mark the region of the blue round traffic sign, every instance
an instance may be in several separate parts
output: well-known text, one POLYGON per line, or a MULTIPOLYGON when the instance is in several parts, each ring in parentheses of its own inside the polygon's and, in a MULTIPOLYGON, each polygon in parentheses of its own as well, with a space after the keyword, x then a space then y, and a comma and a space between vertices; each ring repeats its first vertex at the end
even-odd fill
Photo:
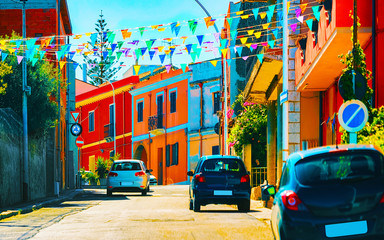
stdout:
POLYGON ((368 111, 364 103, 358 100, 351 100, 342 104, 339 110, 338 115, 338 119, 340 124, 346 131, 351 132, 357 132, 361 130, 365 125, 368 119, 368 111))
POLYGON ((79 123, 76 123, 72 124, 72 125, 70 129, 72 135, 75 136, 79 136, 82 132, 82 127, 79 123))

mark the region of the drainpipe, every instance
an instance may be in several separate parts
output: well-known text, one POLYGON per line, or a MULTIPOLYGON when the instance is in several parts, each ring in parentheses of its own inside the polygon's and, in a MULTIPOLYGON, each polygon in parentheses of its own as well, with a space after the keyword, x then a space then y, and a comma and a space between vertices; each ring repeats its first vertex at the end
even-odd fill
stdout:
MULTIPOLYGON (((283 87, 282 91, 288 91, 288 69, 289 65, 288 60, 288 15, 287 0, 283 0, 283 12, 284 10, 283 19, 283 87)), ((282 123, 282 142, 283 140, 282 148, 282 152, 283 162, 286 162, 288 158, 289 153, 288 126, 288 101, 283 102, 282 115, 283 116, 282 123)))
MULTIPOLYGON (((148 133, 149 136, 148 147, 149 145, 148 150, 148 167, 150 170, 151 160, 151 135, 149 131, 148 133)), ((149 98, 149 115, 151 118, 151 104, 152 106, 151 101, 152 93, 150 93, 148 94, 149 98)))
MULTIPOLYGON (((166 154, 167 138, 167 99, 168 99, 167 95, 167 91, 168 91, 167 87, 164 88, 164 92, 165 114, 165 121, 164 125, 165 131, 165 152, 166 154)), ((163 178, 164 184, 167 185, 167 168, 166 164, 163 164, 164 168, 163 166, 164 171, 163 178)), ((165 156, 165 160, 166 162, 166 158, 165 156)))
MULTIPOLYGON (((319 114, 320 112, 319 117, 319 123, 322 124, 323 120, 323 92, 319 92, 319 114)), ((319 146, 323 146, 323 125, 320 125, 319 132, 319 146)))
POLYGON ((376 85, 375 81, 376 77, 376 0, 372 0, 372 87, 373 91, 372 98, 372 107, 375 108, 376 106, 376 85))
POLYGON ((201 130, 203 127, 203 83, 199 83, 200 91, 200 122, 199 134, 200 136, 200 157, 202 157, 203 153, 202 153, 203 151, 202 146, 203 148, 202 139, 202 135, 201 130))
POLYGON ((123 160, 125 157, 125 135, 124 137, 125 133, 125 105, 126 93, 124 90, 123 95, 123 160))

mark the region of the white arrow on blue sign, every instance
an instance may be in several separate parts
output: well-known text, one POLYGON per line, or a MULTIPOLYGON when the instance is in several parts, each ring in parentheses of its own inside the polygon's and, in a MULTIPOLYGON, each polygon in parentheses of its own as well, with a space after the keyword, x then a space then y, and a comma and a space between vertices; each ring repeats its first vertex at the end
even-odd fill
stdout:
POLYGON ((364 103, 358 100, 351 100, 342 104, 339 110, 338 115, 338 119, 341 126, 347 131, 353 133, 360 131, 365 125, 368 119, 368 111, 364 103))

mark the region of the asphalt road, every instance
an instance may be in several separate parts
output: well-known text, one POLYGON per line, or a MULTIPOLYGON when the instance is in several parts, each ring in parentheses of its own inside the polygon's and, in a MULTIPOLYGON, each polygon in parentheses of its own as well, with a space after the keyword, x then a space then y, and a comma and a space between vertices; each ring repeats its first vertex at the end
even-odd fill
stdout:
POLYGON ((152 191, 146 196, 137 193, 114 193, 112 197, 106 197, 106 190, 87 190, 70 201, 63 202, 59 205, 46 207, 27 214, 19 215, 0 221, 0 239, 93 239, 211 239, 273 239, 268 220, 262 218, 262 212, 252 204, 250 213, 240 213, 235 206, 219 205, 202 206, 201 212, 197 213, 189 210, 188 193, 188 186, 151 186, 152 191))

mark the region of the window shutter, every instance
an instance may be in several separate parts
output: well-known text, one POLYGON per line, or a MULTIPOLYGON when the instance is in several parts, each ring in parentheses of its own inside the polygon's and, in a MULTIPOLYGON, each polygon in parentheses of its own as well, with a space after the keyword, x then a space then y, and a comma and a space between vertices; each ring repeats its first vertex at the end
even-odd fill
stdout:
POLYGON ((178 165, 178 143, 175 143, 172 147, 172 165, 178 165))
POLYGON ((169 167, 170 165, 170 145, 167 145, 166 148, 166 166, 169 167))

